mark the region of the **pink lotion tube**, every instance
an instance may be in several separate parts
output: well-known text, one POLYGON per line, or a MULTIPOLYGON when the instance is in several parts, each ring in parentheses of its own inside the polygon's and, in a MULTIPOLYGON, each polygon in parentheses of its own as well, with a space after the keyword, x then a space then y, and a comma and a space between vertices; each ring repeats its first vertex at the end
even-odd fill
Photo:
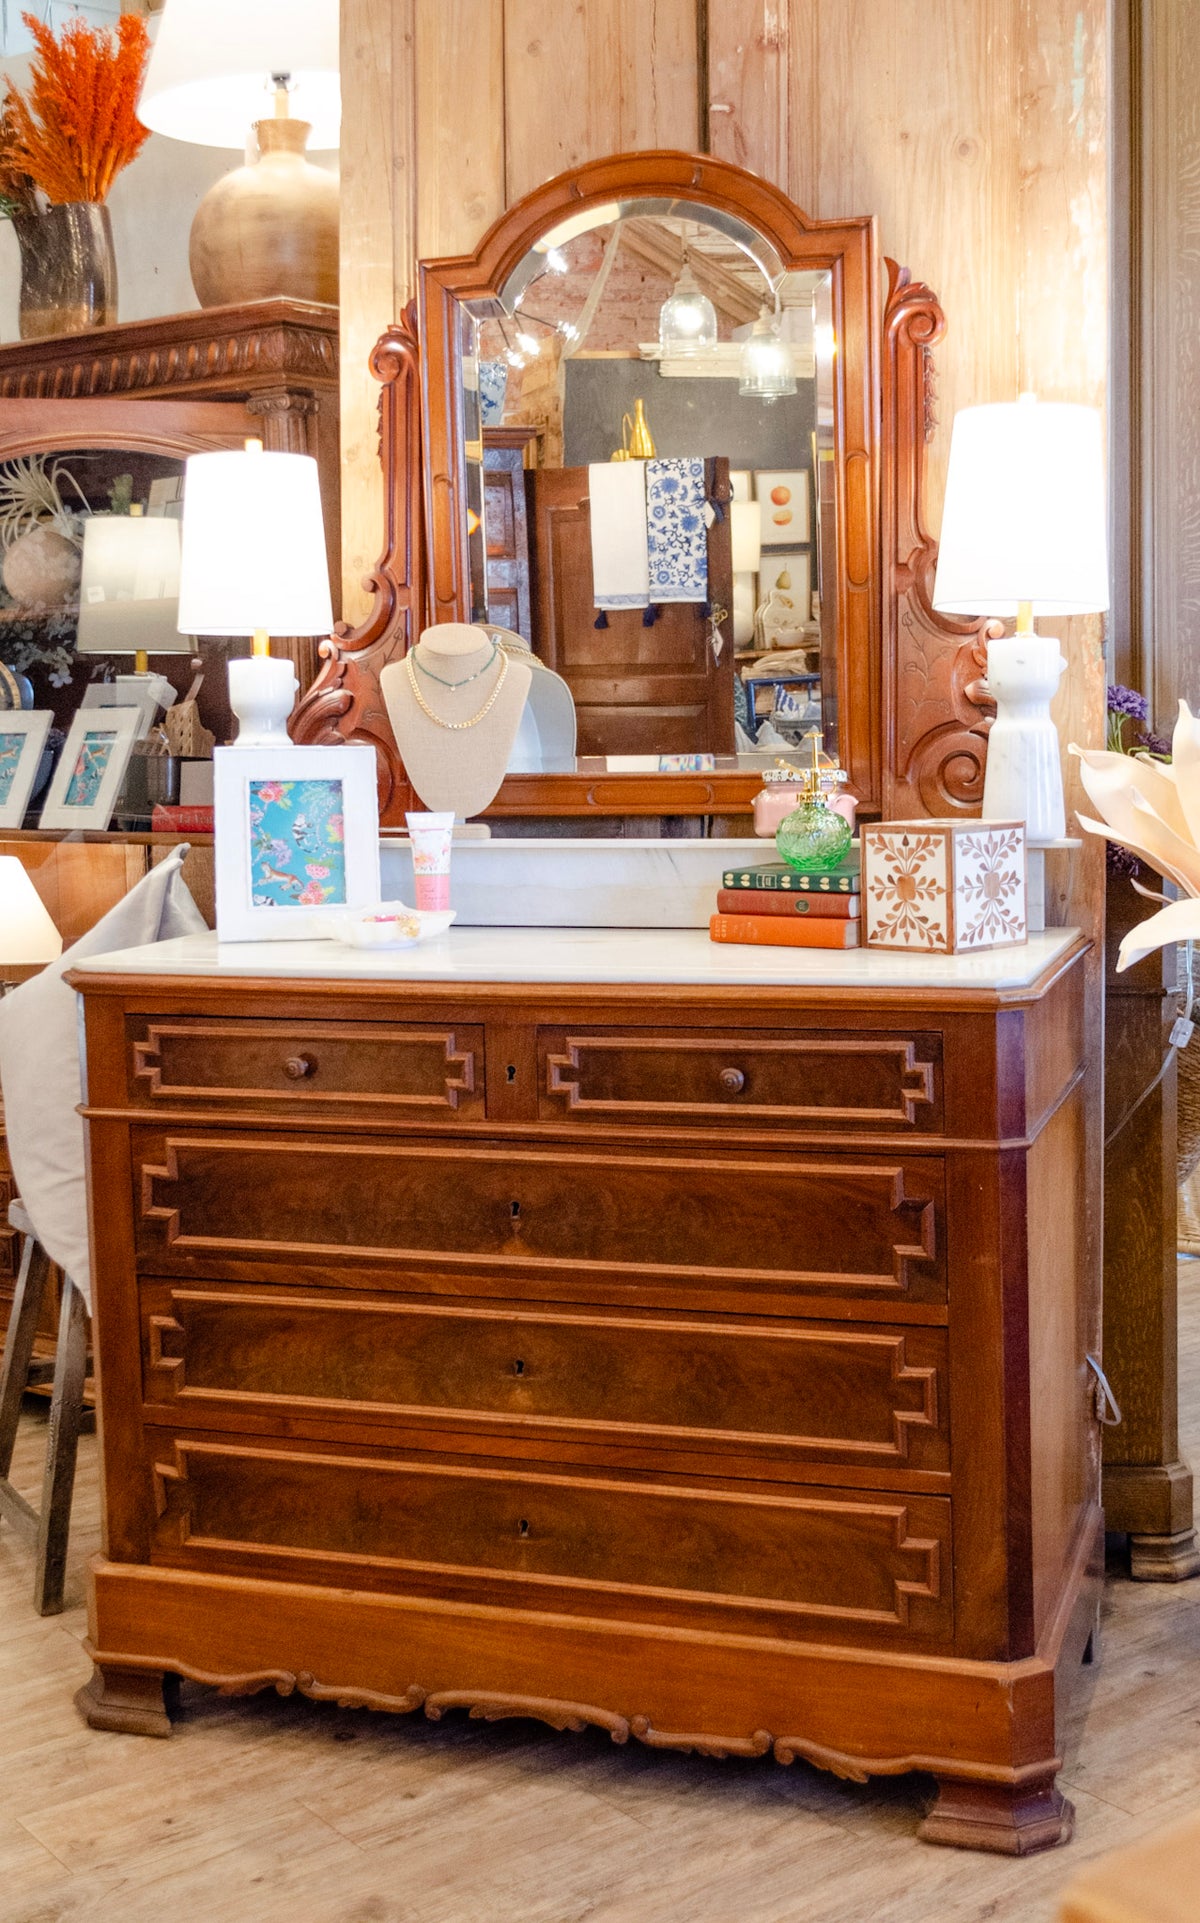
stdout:
POLYGON ((420 911, 444 910, 450 907, 450 872, 452 833, 454 816, 452 812, 436 813, 408 813, 405 818, 411 840, 415 893, 415 908, 420 911))

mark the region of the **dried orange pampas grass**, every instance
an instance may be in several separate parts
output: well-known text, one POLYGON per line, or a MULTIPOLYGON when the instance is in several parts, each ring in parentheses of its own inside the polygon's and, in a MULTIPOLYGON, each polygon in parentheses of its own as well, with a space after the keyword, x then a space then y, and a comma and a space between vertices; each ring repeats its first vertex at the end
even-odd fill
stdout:
POLYGON ((33 184, 21 159, 18 138, 10 109, 6 106, 0 108, 0 217, 36 212, 33 184))
POLYGON ((135 158, 149 134, 136 118, 136 106, 149 48, 146 26, 140 15, 122 15, 113 31, 91 27, 81 18, 71 19, 58 36, 27 12, 22 17, 36 44, 27 99, 9 83, 4 105, 11 132, 7 158, 34 181, 52 204, 104 201, 118 173, 135 158))

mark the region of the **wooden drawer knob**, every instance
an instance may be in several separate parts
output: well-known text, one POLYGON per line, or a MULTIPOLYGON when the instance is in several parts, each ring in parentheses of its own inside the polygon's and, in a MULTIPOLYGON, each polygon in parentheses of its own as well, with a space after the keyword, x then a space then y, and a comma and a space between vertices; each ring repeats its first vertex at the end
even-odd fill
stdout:
POLYGON ((293 1080, 300 1080, 311 1076, 315 1073, 317 1064, 314 1058, 308 1055, 297 1055, 286 1059, 284 1066, 286 1075, 293 1080))
POLYGON ((726 1092, 732 1094, 740 1093, 745 1085, 745 1076, 743 1071, 732 1067, 727 1067, 721 1070, 719 1079, 722 1089, 726 1092))

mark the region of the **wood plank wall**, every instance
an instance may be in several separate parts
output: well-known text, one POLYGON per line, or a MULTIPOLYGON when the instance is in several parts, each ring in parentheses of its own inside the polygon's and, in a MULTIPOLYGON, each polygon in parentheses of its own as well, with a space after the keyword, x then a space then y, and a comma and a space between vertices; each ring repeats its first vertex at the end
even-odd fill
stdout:
MULTIPOLYGON (((374 391, 364 372, 367 349, 412 289, 414 257, 466 249, 505 205, 562 167, 615 150, 699 143, 775 179, 813 217, 875 212, 883 248, 935 288, 948 314, 948 337, 938 352, 939 424, 930 452, 931 518, 937 524, 952 413, 967 402, 1011 398, 1022 385, 1051 397, 1104 404, 1107 354, 1106 0, 342 0, 347 112, 343 133, 343 381, 345 596, 348 619, 364 606, 358 579, 378 550, 382 523, 375 463, 374 391)), ((1085 740, 1100 739, 1103 674, 1095 625, 1070 635, 1072 668, 1060 700, 1065 729, 1085 740)), ((1094 895, 1090 854, 1070 867, 1094 895)))
POLYGON ((1175 0, 1113 0, 1124 121, 1116 126, 1121 164, 1114 174, 1114 239, 1132 290, 1128 332, 1115 332, 1116 402, 1129 464, 1123 476, 1129 510, 1114 542, 1115 588, 1113 629, 1115 678, 1147 694, 1155 729, 1170 736, 1181 695, 1195 711, 1200 701, 1200 271, 1200 7, 1175 0))

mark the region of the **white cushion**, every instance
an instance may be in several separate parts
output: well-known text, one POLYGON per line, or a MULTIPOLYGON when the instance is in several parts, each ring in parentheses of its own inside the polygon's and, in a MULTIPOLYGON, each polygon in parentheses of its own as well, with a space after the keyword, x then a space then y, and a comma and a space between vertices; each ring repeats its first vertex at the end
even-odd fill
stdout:
POLYGON ((82 1008, 63 978, 79 958, 138 946, 204 930, 204 920, 179 872, 188 847, 181 844, 61 958, 0 1000, 0 1085, 3 1091, 7 1144, 16 1187, 46 1253, 72 1277, 91 1308, 84 1123, 76 1111, 82 1099, 82 1008))

